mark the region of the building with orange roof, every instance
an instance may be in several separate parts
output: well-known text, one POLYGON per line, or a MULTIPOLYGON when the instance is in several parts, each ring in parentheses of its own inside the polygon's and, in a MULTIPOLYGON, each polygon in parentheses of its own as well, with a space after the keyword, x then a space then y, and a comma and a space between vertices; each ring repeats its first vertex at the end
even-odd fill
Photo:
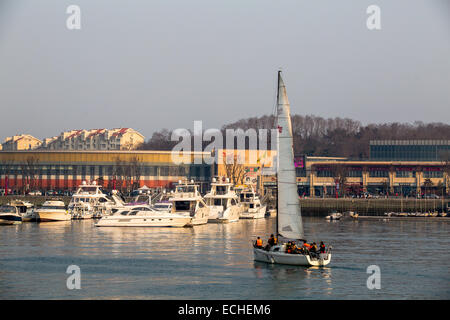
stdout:
POLYGON ((17 135, 9 137, 6 138, 2 144, 0 150, 7 151, 28 150, 32 150, 38 148, 42 143, 42 141, 28 134, 20 134, 22 135, 17 135))
POLYGON ((145 138, 142 134, 131 128, 115 128, 113 129, 108 129, 72 130, 63 132, 58 136, 46 139, 42 145, 41 149, 48 150, 65 150, 69 151, 82 150, 98 150, 102 151, 113 150, 135 150, 138 146, 144 142, 145 138))

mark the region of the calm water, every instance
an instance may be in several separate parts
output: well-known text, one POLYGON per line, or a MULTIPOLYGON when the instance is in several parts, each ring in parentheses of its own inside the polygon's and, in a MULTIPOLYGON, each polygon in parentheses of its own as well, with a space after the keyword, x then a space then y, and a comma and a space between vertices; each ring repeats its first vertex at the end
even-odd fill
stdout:
POLYGON ((325 268, 307 268, 264 264, 253 262, 251 242, 257 235, 266 237, 273 231, 274 218, 254 221, 244 220, 230 224, 210 224, 193 228, 95 228, 92 220, 82 221, 46 223, 25 223, 15 226, 0 226, 0 299, 275 299, 412 299, 450 299, 450 222, 435 222, 403 221, 398 222, 350 221, 327 222, 322 218, 304 218, 305 230, 308 240, 324 241, 333 245, 334 255, 331 264, 325 268), (71 263, 81 267, 81 290, 68 290, 66 286, 66 269, 71 263), (378 265, 381 270, 381 290, 367 290, 366 282, 369 275, 365 271, 369 265, 378 265))

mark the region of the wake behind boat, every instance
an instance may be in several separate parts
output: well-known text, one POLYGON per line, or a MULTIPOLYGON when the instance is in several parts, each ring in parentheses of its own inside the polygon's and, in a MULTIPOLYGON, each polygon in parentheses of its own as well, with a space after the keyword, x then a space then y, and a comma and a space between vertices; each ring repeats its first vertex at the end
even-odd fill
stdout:
POLYGON ((261 239, 254 248, 254 260, 262 262, 303 266, 325 266, 329 264, 331 260, 331 253, 329 248, 327 252, 318 254, 305 251, 290 250, 291 243, 295 243, 304 239, 303 229, 294 163, 292 128, 290 116, 290 107, 285 86, 281 77, 281 71, 278 71, 277 111, 277 126, 278 130, 277 139, 278 154, 277 169, 277 198, 276 239, 284 239, 278 244, 274 243, 263 248, 261 239))

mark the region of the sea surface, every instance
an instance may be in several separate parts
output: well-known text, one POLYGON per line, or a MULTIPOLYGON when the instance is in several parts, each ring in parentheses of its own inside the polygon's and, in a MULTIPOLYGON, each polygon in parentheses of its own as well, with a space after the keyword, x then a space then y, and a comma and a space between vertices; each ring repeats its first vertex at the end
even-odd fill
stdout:
POLYGON ((324 242, 334 248, 330 266, 322 268, 311 268, 266 264, 253 261, 252 242, 259 235, 265 240, 274 231, 275 219, 243 220, 229 224, 209 224, 192 228, 96 228, 93 220, 38 223, 25 223, 13 226, 0 226, 0 299, 289 299, 450 299, 450 223, 439 221, 366 221, 341 221, 329 222, 322 218, 305 217, 304 221, 305 235, 308 241, 324 242), (67 281, 71 274, 66 273, 69 264, 80 267, 80 289, 68 289, 67 281), (367 282, 372 273, 366 272, 370 265, 378 265, 380 272, 380 289, 368 289, 367 282))

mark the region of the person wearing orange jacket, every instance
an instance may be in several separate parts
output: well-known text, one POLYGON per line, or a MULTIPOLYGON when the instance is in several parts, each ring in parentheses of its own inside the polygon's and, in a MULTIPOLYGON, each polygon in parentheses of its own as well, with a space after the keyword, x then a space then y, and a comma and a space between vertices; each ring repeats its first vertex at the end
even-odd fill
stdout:
POLYGON ((254 245, 256 248, 262 248, 263 244, 262 239, 259 237, 257 237, 257 239, 254 245))

